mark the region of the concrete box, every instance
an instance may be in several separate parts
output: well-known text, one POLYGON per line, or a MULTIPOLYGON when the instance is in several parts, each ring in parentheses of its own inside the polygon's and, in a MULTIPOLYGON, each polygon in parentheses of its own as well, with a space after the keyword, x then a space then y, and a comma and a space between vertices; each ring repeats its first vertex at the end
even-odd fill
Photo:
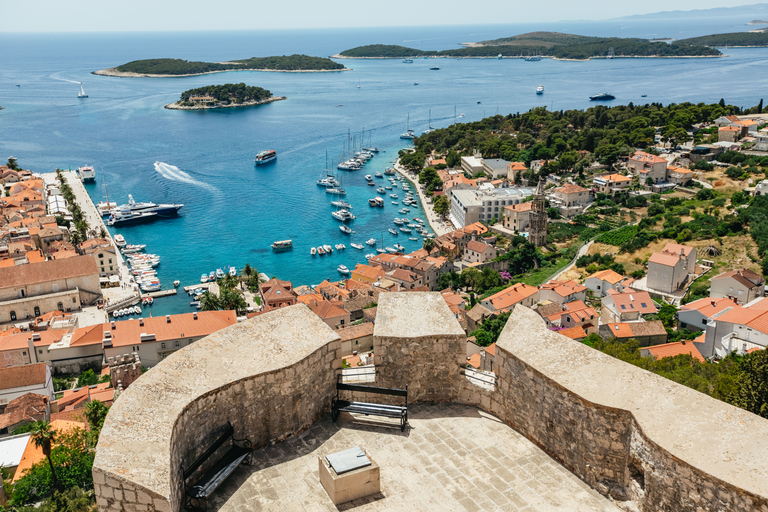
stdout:
POLYGON ((365 452, 371 462, 371 465, 338 475, 322 455, 319 459, 319 479, 335 506, 344 503, 380 492, 380 466, 365 452))

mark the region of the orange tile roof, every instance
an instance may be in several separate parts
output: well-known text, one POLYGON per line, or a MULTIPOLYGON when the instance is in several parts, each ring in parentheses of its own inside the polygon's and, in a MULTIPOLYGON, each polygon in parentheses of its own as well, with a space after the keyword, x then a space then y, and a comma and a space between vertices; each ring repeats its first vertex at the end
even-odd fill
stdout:
POLYGON ((648 292, 618 293, 610 296, 616 306, 617 313, 639 312, 641 314, 649 314, 656 313, 657 309, 648 292))
MULTIPOLYGON (((28 470, 37 463, 46 459, 41 447, 37 447, 31 437, 30 437, 19 464, 13 477, 12 482, 14 483, 21 479, 28 470)), ((61 419, 55 419, 50 422, 51 429, 58 433, 69 431, 78 428, 85 429, 87 425, 83 422, 73 421, 69 421, 61 419)))
POLYGON ((481 363, 481 355, 478 353, 469 357, 467 363, 471 366, 476 369, 480 369, 481 363))
POLYGON ((306 305, 318 316, 323 319, 334 318, 344 316, 348 316, 350 313, 346 310, 330 301, 324 300, 325 301, 313 302, 306 305))
POLYGON ((557 331, 559 335, 560 334, 575 340, 579 340, 584 338, 588 335, 581 326, 577 326, 557 331))
POLYGON ((531 211, 533 206, 533 201, 528 201, 530 202, 521 203, 513 205, 505 206, 505 210, 516 212, 520 212, 531 211))
POLYGON ((735 305, 733 300, 728 298, 703 298, 696 301, 683 305, 680 309, 680 311, 688 311, 695 310, 708 318, 729 307, 733 307, 735 305))
POLYGON ((38 385, 42 385, 46 383, 47 374, 46 370, 47 366, 46 363, 33 364, 6 368, 0 368, 0 390, 12 389, 19 387, 38 385))
POLYGON ((680 244, 669 242, 665 246, 661 252, 677 255, 690 256, 695 249, 693 247, 687 246, 680 244))
POLYGON ((541 289, 551 290, 562 297, 567 297, 573 294, 579 293, 586 290, 586 287, 572 280, 566 280, 562 281, 551 281, 541 286, 541 289))
POLYGON ((342 341, 346 341, 359 338, 366 336, 373 336, 374 324, 371 322, 365 322, 361 324, 347 326, 336 331, 342 341))
POLYGON ((79 256, 63 261, 48 261, 19 266, 18 268, 8 269, 0 268, 0 282, 4 288, 35 284, 56 279, 60 280, 91 275, 98 275, 98 270, 95 259, 90 256, 79 256))
POLYGON ((297 296, 297 301, 306 304, 313 302, 317 302, 325 300, 322 294, 318 293, 308 293, 310 294, 305 294, 297 296))
POLYGON ((440 292, 442 296, 446 303, 450 305, 452 304, 457 306, 462 304, 466 301, 458 294, 454 292, 449 288, 440 292))
POLYGON ((564 194, 570 194, 574 193, 587 192, 588 190, 578 185, 568 183, 563 186, 555 189, 552 191, 564 194))
POLYGON ((497 310, 502 310, 510 308, 516 304, 537 293, 539 288, 522 283, 517 283, 485 299, 490 302, 493 307, 497 310))
POLYGON ((647 349, 653 356, 656 360, 668 357, 673 357, 679 355, 689 354, 695 359, 703 363, 705 360, 692 341, 681 341, 677 342, 647 347, 647 349))
POLYGON ((680 258, 677 256, 671 254, 659 253, 653 253, 651 257, 648 260, 649 263, 654 263, 666 266, 673 267, 677 264, 680 258))
POLYGON ((597 272, 588 277, 587 279, 592 278, 597 278, 603 281, 605 281, 613 285, 617 283, 623 281, 624 277, 611 269, 607 269, 602 271, 597 272))
POLYGON ((357 264, 352 272, 372 281, 377 281, 383 277, 385 273, 383 269, 379 267, 373 267, 369 265, 361 264, 357 264))
POLYGON ((466 249, 479 253, 484 253, 490 246, 482 242, 474 240, 470 240, 466 245, 466 249))
POLYGON ((740 128, 732 126, 726 126, 718 128, 718 131, 727 131, 740 132, 740 128))
POLYGON ((526 171, 527 169, 525 163, 521 162, 510 162, 507 166, 508 170, 515 171, 526 171))
POLYGON ((484 351, 489 354, 493 356, 495 356, 496 343, 495 342, 493 343, 487 347, 486 347, 484 351))
POLYGON ((115 322, 115 328, 111 329, 111 323, 102 324, 103 330, 112 332, 112 341, 113 347, 121 347, 141 344, 140 337, 141 333, 154 334, 157 342, 168 340, 206 336, 223 328, 237 323, 235 311, 201 311, 196 313, 198 319, 194 319, 195 313, 188 313, 171 315, 171 323, 167 322, 165 316, 140 319, 134 319, 115 322), (142 319, 145 325, 139 325, 142 319))
POLYGON ((659 156, 640 151, 638 151, 630 158, 635 161, 642 162, 647 164, 666 163, 666 159, 659 156))

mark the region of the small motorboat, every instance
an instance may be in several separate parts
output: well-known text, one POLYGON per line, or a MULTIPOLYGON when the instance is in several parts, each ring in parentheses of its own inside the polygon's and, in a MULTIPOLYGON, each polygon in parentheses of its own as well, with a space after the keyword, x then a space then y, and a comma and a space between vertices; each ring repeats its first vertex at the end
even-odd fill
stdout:
POLYGON ((377 240, 373 238, 370 239, 365 242, 370 246, 374 246, 377 244, 377 240))
POLYGON ((376 248, 376 251, 379 253, 386 253, 387 251, 386 249, 380 248, 376 248))
POLYGON ((409 237, 409 240, 414 241, 418 241, 418 238, 416 237, 409 237))
POLYGON ((180 281, 178 280, 174 280, 173 282, 174 288, 176 288, 180 285, 180 281))
POLYGON ((325 255, 326 253, 323 247, 322 246, 318 246, 317 249, 317 253, 320 255, 325 255))
POLYGON ((393 247, 388 247, 390 246, 386 247, 386 252, 393 253, 399 252, 393 247))
POLYGON ((207 274, 202 274, 200 281, 202 283, 207 283, 209 279, 207 274))
POLYGON ((367 259, 371 259, 376 257, 377 256, 373 253, 368 253, 370 254, 366 254, 365 257, 367 259))
POLYGON ((402 252, 406 249, 399 243, 394 245, 394 248, 401 252, 402 252))
POLYGON ((337 267, 337 271, 342 274, 345 275, 346 275, 350 274, 350 270, 344 265, 342 264, 337 267))
POLYGON ((324 250, 325 248, 326 253, 330 253, 329 254, 333 252, 333 248, 329 245, 325 244, 327 245, 323 245, 324 250))
POLYGON ((356 249, 360 250, 364 249, 364 246, 360 244, 355 243, 351 243, 351 246, 356 249))
POLYGON ((235 267, 231 266, 230 266, 228 272, 230 276, 235 277, 237 276, 237 270, 235 267))
POLYGON ((311 246, 310 253, 312 256, 316 255, 317 251, 318 250, 314 247, 312 247, 311 246))
POLYGON ((398 231, 394 230, 396 229, 390 228, 387 230, 393 235, 398 235, 398 231))
POLYGON ((351 228, 345 225, 340 225, 339 227, 340 231, 346 234, 350 234, 353 232, 351 228))

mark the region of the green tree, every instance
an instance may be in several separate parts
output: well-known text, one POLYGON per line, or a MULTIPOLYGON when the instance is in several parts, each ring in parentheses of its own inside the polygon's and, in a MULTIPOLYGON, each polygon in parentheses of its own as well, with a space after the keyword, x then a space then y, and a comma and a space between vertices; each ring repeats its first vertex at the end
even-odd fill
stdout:
POLYGON ((429 254, 433 250, 435 246, 435 242, 434 239, 428 238, 423 240, 423 247, 429 254))
POLYGON ((85 416, 92 433, 94 433, 97 439, 108 412, 108 409, 104 403, 100 401, 94 400, 86 404, 85 409, 85 416))
POLYGON ((56 440, 56 431, 53 430, 47 421, 37 421, 31 431, 31 439, 36 446, 41 449, 43 453, 46 457, 50 466, 50 469, 54 484, 54 488, 60 492, 61 490, 61 485, 56 474, 51 456, 52 445, 56 440))
POLYGON ((760 416, 764 418, 768 418, 768 350, 759 350, 746 355, 743 359, 740 366, 741 372, 739 376, 740 388, 738 393, 733 402, 737 406, 760 416))
POLYGON ((98 377, 92 369, 88 369, 79 376, 77 384, 77 388, 78 387, 90 386, 98 383, 98 377))
POLYGON ((205 291, 200 300, 201 308, 204 311, 216 311, 221 309, 221 303, 218 297, 208 291, 205 291))
POLYGON ((434 201, 433 208, 434 212, 444 218, 450 210, 450 205, 448 199, 443 195, 436 197, 434 201))
POLYGON ((664 324, 665 328, 669 329, 673 329, 676 324, 677 314, 678 309, 673 305, 665 304, 659 309, 658 314, 659 320, 664 324))
POLYGON ((247 304, 245 300, 238 290, 227 288, 221 288, 219 300, 220 309, 227 310, 233 310, 240 314, 245 312, 247 308, 247 304))

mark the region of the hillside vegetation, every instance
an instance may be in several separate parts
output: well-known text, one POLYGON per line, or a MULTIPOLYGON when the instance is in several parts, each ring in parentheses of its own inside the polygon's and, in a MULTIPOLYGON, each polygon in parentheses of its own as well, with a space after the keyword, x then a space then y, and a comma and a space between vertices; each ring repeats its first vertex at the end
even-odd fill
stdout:
POLYGON ((495 57, 499 55, 510 57, 533 55, 542 55, 556 58, 581 60, 596 57, 606 57, 612 47, 616 57, 656 57, 721 56, 720 51, 714 48, 679 41, 671 44, 636 38, 603 38, 551 32, 534 32, 515 36, 480 42, 470 47, 437 51, 427 51, 396 45, 387 45, 377 44, 362 46, 343 51, 340 56, 352 58, 396 58, 425 56, 430 57, 495 57))
POLYGON ((684 39, 677 41, 678 44, 713 46, 721 47, 726 46, 754 46, 759 47, 768 46, 768 33, 764 32, 760 33, 746 32, 739 32, 735 33, 731 33, 717 34, 684 39))
POLYGON ((270 91, 260 87, 248 86, 243 83, 234 84, 212 85, 185 91, 181 94, 180 102, 184 103, 189 102, 191 96, 210 96, 216 99, 217 102, 239 104, 247 102, 266 100, 272 96, 270 91))
POLYGON ((343 65, 326 58, 313 57, 305 55, 292 55, 255 58, 225 62, 205 62, 166 58, 137 60, 116 67, 115 69, 120 72, 157 75, 186 75, 233 70, 259 70, 296 71, 340 70, 345 69, 343 65))

